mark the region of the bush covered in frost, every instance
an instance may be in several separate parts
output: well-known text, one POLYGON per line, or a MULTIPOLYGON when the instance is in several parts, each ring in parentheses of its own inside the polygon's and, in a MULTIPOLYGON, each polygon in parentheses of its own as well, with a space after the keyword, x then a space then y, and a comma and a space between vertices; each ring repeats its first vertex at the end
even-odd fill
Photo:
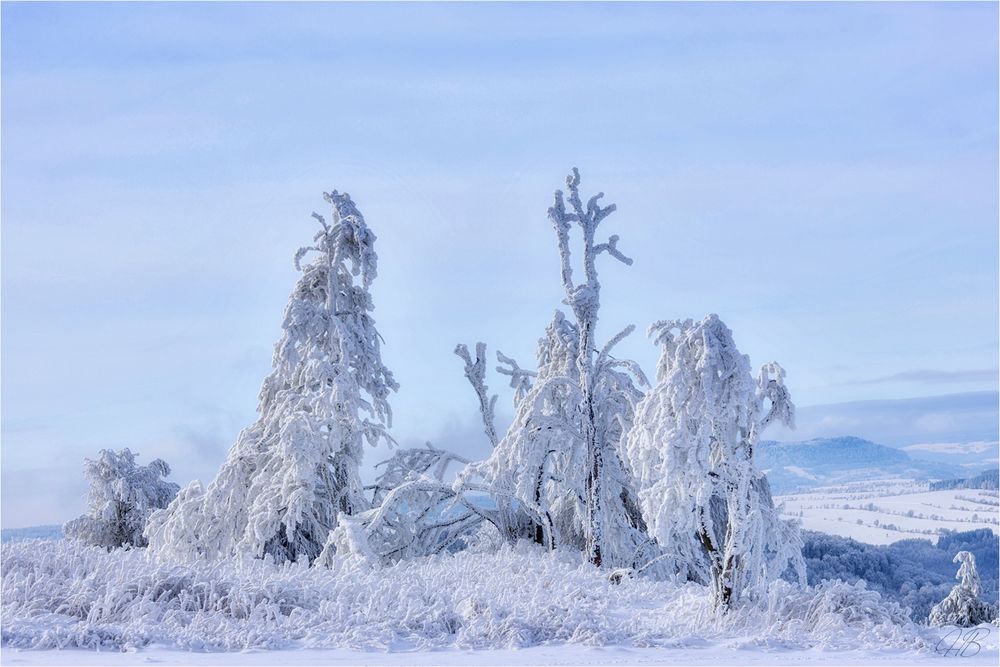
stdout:
POLYGON ((409 560, 378 569, 355 557, 334 557, 328 569, 249 558, 178 565, 155 560, 143 549, 104 550, 69 541, 27 541, 2 546, 2 641, 5 646, 29 648, 73 647, 127 649, 152 644, 197 651, 273 648, 502 648, 569 642, 592 645, 683 646, 717 640, 835 649, 921 648, 927 641, 899 607, 860 585, 829 582, 811 590, 776 581, 763 605, 742 607, 739 614, 718 615, 714 610, 707 587, 692 583, 681 586, 644 577, 625 578, 617 585, 578 552, 548 551, 526 542, 485 553, 468 550, 455 554, 409 560))
POLYGON ((147 466, 136 465, 135 454, 126 448, 118 452, 103 449, 96 460, 86 460, 84 467, 85 478, 90 482, 88 513, 65 524, 62 530, 67 537, 80 540, 90 545, 113 549, 124 545, 145 546, 147 542, 143 533, 150 515, 155 511, 166 507, 179 491, 179 485, 164 480, 170 473, 170 466, 161 459, 155 459, 147 466))

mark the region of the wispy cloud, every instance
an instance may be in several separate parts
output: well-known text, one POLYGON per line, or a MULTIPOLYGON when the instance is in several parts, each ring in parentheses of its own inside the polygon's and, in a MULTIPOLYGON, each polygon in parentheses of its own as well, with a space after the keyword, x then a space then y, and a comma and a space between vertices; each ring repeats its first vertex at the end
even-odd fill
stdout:
MULTIPOLYGON (((862 437, 888 446, 903 447, 921 443, 967 443, 996 441, 998 434, 998 392, 984 391, 890 400, 868 400, 801 407, 796 414, 797 427, 794 431, 780 426, 768 430, 766 437, 786 441, 847 435, 862 437)), ((930 449, 924 449, 923 453, 932 453, 930 449)))
POLYGON ((928 452, 962 454, 973 453, 980 453, 990 451, 995 451, 1000 446, 1000 442, 996 441, 975 441, 971 442, 944 442, 922 443, 915 444, 902 447, 903 450, 910 452, 928 452))
POLYGON ((875 378, 855 381, 848 383, 866 385, 899 382, 924 383, 929 384, 975 382, 997 382, 1000 378, 1000 369, 994 368, 985 368, 983 369, 949 370, 916 369, 904 371, 889 375, 875 378))

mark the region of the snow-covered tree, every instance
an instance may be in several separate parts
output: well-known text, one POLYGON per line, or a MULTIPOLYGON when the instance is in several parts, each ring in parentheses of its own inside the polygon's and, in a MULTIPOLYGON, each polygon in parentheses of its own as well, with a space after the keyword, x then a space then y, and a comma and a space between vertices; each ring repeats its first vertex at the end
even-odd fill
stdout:
POLYGON ((997 608, 981 599, 982 587, 980 577, 977 570, 975 557, 971 552, 962 550, 956 554, 952 562, 961 563, 955 578, 961 582, 953 588, 947 597, 932 608, 928 618, 928 624, 933 627, 951 626, 970 627, 993 621, 997 616, 997 608))
POLYGON ((626 447, 627 462, 638 484, 641 509, 651 534, 659 543, 677 576, 711 585, 716 600, 722 607, 784 574, 790 567, 804 583, 804 569, 797 527, 780 520, 765 477, 753 464, 753 450, 763 427, 777 419, 791 425, 795 411, 783 382, 784 373, 777 364, 764 365, 755 383, 747 357, 738 352, 730 331, 715 314, 700 321, 665 321, 654 324, 649 333, 661 347, 656 386, 640 401, 626 447))
MULTIPOLYGON (((596 243, 597 228, 616 206, 600 207, 601 193, 583 204, 579 192, 580 175, 575 168, 567 179, 568 197, 558 190, 548 215, 556 230, 566 304, 571 308, 573 320, 557 311, 537 349, 537 371, 533 378, 502 354, 497 357, 511 368, 498 370, 510 376, 516 390, 514 422, 489 459, 469 467, 458 480, 461 484, 479 476, 501 507, 514 503, 514 515, 527 518, 529 537, 549 546, 568 546, 582 550, 594 565, 632 566, 637 549, 646 541, 629 474, 621 462, 620 443, 631 423, 633 407, 642 395, 635 383, 646 384, 637 364, 610 356, 611 348, 634 329, 629 326, 600 350, 595 348, 600 296, 596 259, 605 252, 628 265, 632 262, 617 249, 618 236, 611 236, 605 243, 596 243), (582 234, 583 282, 574 282, 570 246, 570 230, 576 223, 582 234)), ((508 527, 511 536, 523 537, 524 519, 508 527)))
POLYGON ((203 492, 198 482, 187 489, 168 509, 152 517, 147 532, 152 549, 179 556, 212 558, 237 554, 259 557, 269 555, 278 561, 317 557, 341 515, 352 515, 369 508, 358 472, 365 441, 373 445, 388 437, 391 415, 387 398, 398 386, 380 358, 381 339, 375 327, 370 287, 376 275, 375 236, 348 195, 335 192, 323 195, 334 211, 331 223, 313 213, 321 228, 311 244, 295 254, 295 267, 302 272, 284 313, 283 335, 275 346, 272 372, 264 381, 260 392, 257 421, 242 432, 214 481, 203 492), (301 263, 308 253, 316 253, 311 263, 301 263))
POLYGON ((155 459, 146 466, 137 465, 134 454, 127 448, 120 451, 102 450, 96 460, 86 459, 84 466, 84 474, 90 485, 88 497, 88 513, 65 524, 62 531, 68 538, 77 539, 89 544, 110 549, 126 545, 146 546, 147 542, 142 533, 149 517, 155 510, 165 508, 178 493, 179 485, 164 480, 170 473, 170 466, 161 459, 155 459))

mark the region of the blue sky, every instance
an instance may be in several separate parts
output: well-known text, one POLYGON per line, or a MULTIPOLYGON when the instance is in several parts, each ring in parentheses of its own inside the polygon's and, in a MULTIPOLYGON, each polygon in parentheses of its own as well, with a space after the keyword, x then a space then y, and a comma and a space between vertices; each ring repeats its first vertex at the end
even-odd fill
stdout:
MULTIPOLYGON (((997 6, 993 4, 279 4, 4 4, 2 8, 2 411, 3 525, 65 521, 82 509, 79 463, 102 447, 125 447, 170 461, 180 482, 210 479, 239 429, 250 423, 294 274, 292 254, 311 237, 322 190, 349 190, 379 237, 380 273, 374 291, 387 362, 403 386, 394 400, 396 438, 410 444, 430 439, 478 456, 487 452, 453 344, 483 340, 528 365, 538 336, 561 299, 554 235, 544 213, 570 166, 582 169, 584 191, 603 190, 620 209, 605 224, 635 265, 603 265, 603 336, 634 322, 641 330, 620 348, 653 372, 657 352, 640 333, 654 319, 720 314, 755 363, 778 359, 800 406, 933 396, 998 390, 998 133, 997 6)), ((974 434, 940 426, 888 433, 872 419, 871 434, 901 446, 913 441, 997 439, 995 418, 974 434)), ((826 433, 821 414, 801 433, 826 433)), ((504 405, 511 397, 498 376, 491 377, 504 405)))

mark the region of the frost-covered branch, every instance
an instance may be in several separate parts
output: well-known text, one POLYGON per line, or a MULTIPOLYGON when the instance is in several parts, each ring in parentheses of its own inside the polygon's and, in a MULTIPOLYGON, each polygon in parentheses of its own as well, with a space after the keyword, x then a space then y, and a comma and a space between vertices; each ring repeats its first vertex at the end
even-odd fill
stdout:
POLYGON ((466 377, 476 393, 479 403, 481 416, 487 437, 492 447, 497 445, 498 439, 495 427, 495 405, 498 398, 496 394, 490 396, 485 382, 486 364, 486 344, 479 341, 476 345, 476 358, 474 362, 466 345, 458 344, 453 352, 465 362, 464 372, 466 377))
POLYGON ((630 266, 634 261, 620 252, 617 248, 617 243, 619 239, 619 235, 612 235, 609 239, 609 241, 598 245, 594 248, 595 254, 599 254, 604 251, 608 253, 626 265, 630 266))
POLYGON ((401 559, 432 555, 447 550, 472 534, 484 519, 498 526, 496 512, 486 507, 480 507, 464 495, 464 490, 434 477, 413 472, 384 495, 377 506, 352 518, 349 529, 332 531, 318 560, 322 564, 330 565, 334 554, 355 554, 384 563, 389 563, 401 559))
POLYGON ((388 492, 402 484, 406 480, 414 476, 426 476, 443 483, 450 466, 455 463, 464 465, 470 463, 467 459, 457 454, 435 447, 428 441, 423 448, 398 449, 388 460, 376 464, 375 469, 383 468, 373 484, 365 489, 373 491, 373 506, 379 506, 388 492))
POLYGON ((515 408, 524 398, 529 392, 531 388, 533 380, 537 376, 537 372, 522 369, 515 360, 505 355, 501 352, 497 350, 497 360, 501 365, 496 367, 496 371, 504 375, 510 376, 510 387, 514 389, 514 404, 515 408), (509 368, 503 368, 505 364, 509 368))
POLYGON ((795 407, 788 389, 784 384, 785 370, 776 362, 770 362, 761 367, 757 381, 758 393, 762 401, 766 400, 771 404, 767 414, 761 421, 759 427, 759 432, 763 432, 772 422, 777 421, 790 428, 795 428, 795 407))

